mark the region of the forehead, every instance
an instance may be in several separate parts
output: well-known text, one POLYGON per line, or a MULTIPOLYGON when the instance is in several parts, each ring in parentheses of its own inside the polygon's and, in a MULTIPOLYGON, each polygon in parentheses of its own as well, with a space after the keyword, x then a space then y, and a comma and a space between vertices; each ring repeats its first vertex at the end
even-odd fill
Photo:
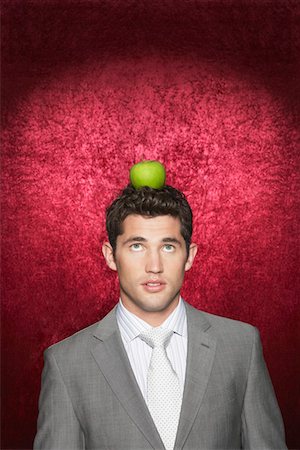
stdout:
POLYGON ((171 237, 182 238, 180 230, 181 230, 181 226, 179 218, 168 215, 159 216, 155 217, 146 217, 139 215, 128 215, 124 221, 123 220, 122 229, 123 232, 121 236, 124 238, 130 235, 134 235, 143 237, 147 238, 154 237, 158 237, 162 238, 167 237, 171 237))

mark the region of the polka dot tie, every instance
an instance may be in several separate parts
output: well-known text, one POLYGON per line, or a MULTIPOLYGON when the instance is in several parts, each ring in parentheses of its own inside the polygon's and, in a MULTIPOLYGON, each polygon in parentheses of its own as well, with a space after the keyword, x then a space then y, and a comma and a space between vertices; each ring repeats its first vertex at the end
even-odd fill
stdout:
POLYGON ((153 348, 148 372, 147 383, 147 402, 149 410, 159 433, 167 450, 173 450, 175 442, 180 414, 182 399, 182 391, 178 377, 171 364, 166 352, 166 348, 170 341, 173 331, 167 330, 160 328, 154 328, 140 334, 140 338, 153 348))

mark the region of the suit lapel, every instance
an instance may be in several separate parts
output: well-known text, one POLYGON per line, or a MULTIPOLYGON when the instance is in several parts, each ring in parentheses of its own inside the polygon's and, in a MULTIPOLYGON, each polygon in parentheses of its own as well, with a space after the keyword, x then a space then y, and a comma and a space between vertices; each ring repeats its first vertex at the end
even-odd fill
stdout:
POLYGON ((125 350, 122 341, 117 324, 114 308, 100 323, 94 335, 98 340, 97 345, 93 348, 92 353, 97 363, 107 382, 133 421, 143 434, 153 448, 158 449, 163 449, 164 447, 137 383, 125 350))
POLYGON ((210 375, 215 354, 216 346, 216 340, 210 336, 206 332, 210 327, 209 323, 201 312, 190 306, 189 304, 185 303, 187 316, 188 342, 187 363, 185 384, 183 396, 182 407, 175 448, 181 449, 185 442, 192 427, 201 404, 210 375))

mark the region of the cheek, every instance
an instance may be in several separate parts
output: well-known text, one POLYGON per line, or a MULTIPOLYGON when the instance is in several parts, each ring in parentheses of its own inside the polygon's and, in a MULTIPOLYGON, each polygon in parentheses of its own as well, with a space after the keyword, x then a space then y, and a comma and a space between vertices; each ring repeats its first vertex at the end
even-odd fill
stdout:
POLYGON ((119 278, 132 279, 142 270, 142 258, 132 257, 133 256, 125 258, 120 258, 117 263, 117 267, 119 278))
POLYGON ((168 268, 169 275, 175 280, 177 279, 181 279, 184 275, 185 271, 185 262, 184 264, 181 260, 179 264, 178 261, 171 261, 173 262, 169 262, 167 266, 168 268))

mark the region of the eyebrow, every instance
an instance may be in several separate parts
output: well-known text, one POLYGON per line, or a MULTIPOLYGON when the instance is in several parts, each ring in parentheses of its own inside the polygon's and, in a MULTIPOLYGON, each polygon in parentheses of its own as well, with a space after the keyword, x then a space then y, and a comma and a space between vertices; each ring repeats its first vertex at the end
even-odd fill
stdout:
MULTIPOLYGON (((147 242, 147 239, 143 237, 139 236, 134 236, 130 237, 122 244, 125 245, 132 242, 147 242)), ((176 238, 172 237, 166 237, 162 239, 161 242, 166 243, 172 243, 177 244, 180 246, 181 246, 181 242, 176 238)))

